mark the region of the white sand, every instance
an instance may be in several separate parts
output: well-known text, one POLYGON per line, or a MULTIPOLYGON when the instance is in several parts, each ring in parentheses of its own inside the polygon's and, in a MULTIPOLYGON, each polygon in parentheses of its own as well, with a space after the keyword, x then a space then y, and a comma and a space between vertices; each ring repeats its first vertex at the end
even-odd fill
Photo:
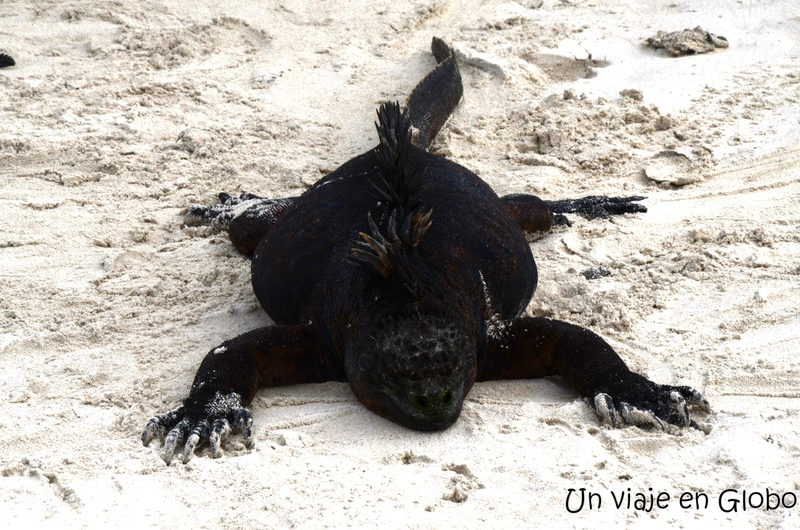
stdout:
POLYGON ((724 489, 800 494, 800 309, 800 8, 795 0, 669 2, 592 0, 528 2, 327 2, 312 8, 301 2, 86 2, 17 2, 0 4, 0 48, 19 64, 0 74, 0 528, 160 527, 165 528, 487 528, 641 526, 799 528, 800 508, 722 513, 716 501, 724 489), (226 236, 181 226, 187 205, 213 202, 218 191, 293 195, 375 143, 374 110, 384 99, 403 99, 434 63, 427 48, 433 34, 455 43, 465 84, 466 97, 435 145, 440 153, 480 173, 499 193, 532 192, 550 200, 596 194, 646 194, 649 213, 605 221, 576 221, 531 245, 540 267, 540 287, 528 311, 589 326, 609 340, 632 367, 658 382, 692 384, 711 400, 710 435, 694 431, 677 436, 631 428, 608 431, 584 402, 557 379, 476 384, 456 425, 442 434, 403 429, 370 413, 339 383, 261 390, 253 404, 257 449, 248 452, 237 436, 223 446, 227 455, 214 461, 205 449, 187 465, 164 466, 158 442, 143 448, 138 436, 148 417, 180 404, 203 355, 221 341, 269 322, 250 291, 248 261, 231 248, 226 236), (699 26, 730 39, 729 49, 674 59, 640 44, 649 35, 699 26), (614 506, 612 494, 669 493, 668 507, 646 512, 614 506), (602 496, 602 508, 569 514, 564 506, 569 488, 585 488, 602 496), (709 495, 708 509, 682 508, 678 498, 684 491, 709 495), (613 276, 587 282, 579 272, 604 265, 613 276), (649 174, 691 184, 658 186, 643 175, 649 174), (624 89, 640 89, 643 101, 618 95, 624 89), (175 141, 189 127, 196 143, 175 141), (597 76, 586 79, 589 53, 597 76))

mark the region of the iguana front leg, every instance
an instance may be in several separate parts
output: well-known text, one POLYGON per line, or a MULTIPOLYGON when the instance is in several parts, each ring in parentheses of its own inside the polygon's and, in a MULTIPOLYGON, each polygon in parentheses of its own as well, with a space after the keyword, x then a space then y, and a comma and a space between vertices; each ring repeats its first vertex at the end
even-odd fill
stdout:
POLYGON ((152 418, 146 425, 142 434, 142 440, 145 446, 154 438, 165 435, 163 458, 169 465, 178 446, 184 444, 183 461, 188 461, 198 445, 210 440, 214 458, 221 456, 220 443, 233 430, 241 431, 248 446, 252 441, 252 415, 246 407, 251 401, 260 386, 274 386, 342 380, 341 372, 325 357, 316 332, 309 326, 269 326, 246 333, 228 341, 210 351, 201 363, 187 399, 180 407, 152 418))
POLYGON ((623 197, 590 196, 579 199, 574 199, 551 201, 546 201, 553 212, 554 225, 572 225, 563 213, 576 213, 589 220, 598 218, 606 219, 613 215, 618 215, 626 213, 641 213, 647 211, 647 207, 637 203, 647 198, 643 196, 623 197))
POLYGON ((526 235, 535 237, 550 230, 553 225, 572 225, 564 213, 576 213, 587 219, 608 218, 612 215, 646 212, 647 208, 638 202, 646 198, 641 196, 623 197, 590 196, 579 199, 573 199, 553 201, 545 201, 533 195, 525 194, 512 194, 501 197, 509 212, 520 228, 526 235))
POLYGON ((588 400, 603 421, 612 426, 635 425, 673 431, 675 427, 700 427, 690 416, 690 407, 708 412, 711 408, 701 393, 688 386, 674 386, 657 384, 630 370, 613 349, 601 338, 589 330, 564 322, 543 318, 522 317, 504 324, 495 324, 491 330, 485 361, 478 376, 478 381, 540 377, 550 375, 559 375, 582 396, 588 400))

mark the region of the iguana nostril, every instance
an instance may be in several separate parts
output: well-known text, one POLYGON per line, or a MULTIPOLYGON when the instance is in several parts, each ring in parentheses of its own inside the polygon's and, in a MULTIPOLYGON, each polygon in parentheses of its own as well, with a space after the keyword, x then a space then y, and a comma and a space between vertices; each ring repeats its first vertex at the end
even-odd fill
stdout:
POLYGON ((452 390, 448 390, 443 393, 442 399, 442 403, 446 406, 452 405, 454 398, 452 390))
POLYGON ((454 392, 450 389, 444 389, 434 386, 415 394, 411 398, 412 405, 419 411, 447 409, 454 403, 454 392))

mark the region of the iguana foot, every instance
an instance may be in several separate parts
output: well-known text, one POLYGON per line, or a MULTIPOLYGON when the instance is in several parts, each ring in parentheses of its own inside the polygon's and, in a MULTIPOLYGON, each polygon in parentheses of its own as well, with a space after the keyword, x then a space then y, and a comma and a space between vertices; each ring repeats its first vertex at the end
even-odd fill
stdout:
POLYGON ((688 386, 659 385, 632 373, 637 378, 616 391, 600 392, 595 395, 592 404, 596 412, 603 422, 615 428, 630 425, 655 428, 667 432, 675 432, 681 428, 691 427, 708 432, 708 428, 700 426, 690 415, 690 408, 697 408, 706 412, 710 412, 710 405, 700 392, 688 386))
POLYGON ((266 199, 249 193, 243 193, 237 198, 223 192, 219 194, 220 203, 207 206, 195 206, 190 208, 184 219, 185 224, 189 226, 197 226, 206 225, 211 226, 213 232, 227 231, 232 220, 246 213, 250 217, 274 216, 274 212, 282 212, 295 198, 266 199))
POLYGON ((214 234, 223 231, 227 231, 235 248, 247 256, 251 256, 259 242, 267 235, 278 219, 296 203, 297 197, 269 199, 246 193, 237 198, 225 193, 220 193, 219 197, 221 204, 206 206, 197 206, 190 208, 184 219, 185 224, 189 226, 210 225, 214 234))
POLYGON ((164 453, 162 457, 168 465, 171 462, 178 446, 185 445, 181 460, 185 463, 191 459, 197 446, 207 441, 211 443, 212 455, 215 459, 222 456, 221 441, 234 430, 242 432, 246 447, 252 447, 252 416, 249 410, 242 405, 241 397, 235 393, 224 394, 217 392, 208 399, 200 399, 191 396, 183 405, 166 413, 155 416, 148 421, 141 436, 143 444, 147 446, 152 439, 166 435, 164 439, 164 453))
POLYGON ((605 219, 613 215, 629 213, 647 212, 647 207, 637 203, 646 198, 642 196, 623 197, 590 196, 585 198, 554 201, 545 201, 551 208, 553 212, 553 225, 572 225, 563 213, 576 213, 589 220, 599 218, 605 219))

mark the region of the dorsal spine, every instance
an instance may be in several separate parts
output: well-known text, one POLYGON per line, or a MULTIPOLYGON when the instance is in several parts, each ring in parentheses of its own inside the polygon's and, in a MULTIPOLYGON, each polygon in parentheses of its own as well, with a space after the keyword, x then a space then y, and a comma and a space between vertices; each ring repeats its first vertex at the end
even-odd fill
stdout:
POLYGON ((432 209, 426 212, 420 201, 412 196, 424 181, 424 171, 419 171, 409 162, 412 134, 407 110, 400 107, 399 103, 389 102, 379 107, 377 127, 380 145, 374 151, 379 170, 375 180, 371 181, 373 196, 387 207, 390 212, 384 236, 368 212, 368 221, 371 234, 359 233, 363 241, 355 241, 350 256, 350 261, 385 278, 393 275, 402 282, 408 291, 417 297, 418 291, 417 280, 409 263, 408 251, 418 245, 431 226, 432 209))
POLYGON ((379 172, 376 181, 372 181, 373 190, 376 198, 394 207, 403 209, 403 213, 408 214, 416 204, 410 204, 411 197, 423 182, 423 172, 417 171, 409 162, 408 158, 412 143, 411 122, 406 108, 401 109, 400 104, 396 102, 389 102, 381 105, 378 111, 378 121, 375 125, 378 133, 379 144, 375 151, 379 172))

